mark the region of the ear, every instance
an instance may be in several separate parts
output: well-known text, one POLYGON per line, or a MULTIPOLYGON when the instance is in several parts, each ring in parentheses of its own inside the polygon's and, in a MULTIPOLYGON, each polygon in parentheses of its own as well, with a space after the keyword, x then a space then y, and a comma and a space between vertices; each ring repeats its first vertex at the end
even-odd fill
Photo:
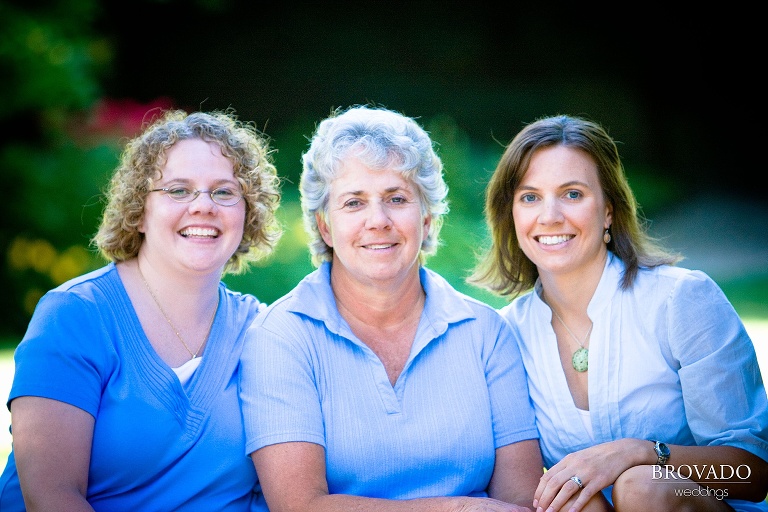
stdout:
POLYGON ((427 239, 431 225, 431 221, 432 219, 431 215, 426 215, 423 222, 423 232, 422 239, 425 240, 427 239))
POLYGON ((611 204, 607 204, 606 206, 605 217, 604 229, 609 229, 612 223, 612 220, 613 208, 611 204))
POLYGON ((330 228, 326 222, 323 215, 319 212, 315 212, 315 218, 320 234, 324 241, 329 247, 333 247, 331 232, 330 228))

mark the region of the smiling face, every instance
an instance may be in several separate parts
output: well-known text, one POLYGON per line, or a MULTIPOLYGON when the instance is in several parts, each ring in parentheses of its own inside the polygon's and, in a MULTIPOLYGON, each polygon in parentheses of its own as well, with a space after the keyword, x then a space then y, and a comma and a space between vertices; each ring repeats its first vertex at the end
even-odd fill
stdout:
POLYGON ((580 276, 586 273, 601 272, 607 253, 606 245, 603 241, 604 230, 611 225, 611 207, 607 205, 599 182, 596 164, 589 155, 581 150, 561 145, 555 145, 540 149, 533 153, 528 168, 515 193, 512 211, 517 238, 524 253, 537 267, 540 275, 546 280, 548 274, 580 276))
POLYGON ((415 274, 418 280, 419 255, 423 241, 429 231, 430 219, 423 215, 417 188, 398 172, 391 170, 373 170, 364 165, 357 158, 351 157, 345 161, 336 177, 331 184, 328 198, 327 217, 317 216, 318 225, 322 238, 333 250, 333 271, 337 278, 350 279, 356 283, 386 285, 411 277, 415 274))
MULTIPOLYGON (((151 192, 147 198, 144 218, 140 231, 146 235, 140 251, 153 260, 153 267, 167 266, 200 273, 221 272, 229 259, 237 248, 243 236, 245 213, 245 201, 241 200, 233 206, 222 206, 213 202, 209 194, 201 193, 191 202, 183 203, 175 201, 164 192, 151 192)), ((183 187, 193 190, 211 190, 224 187, 240 191, 240 186, 234 175, 233 164, 222 154, 218 145, 197 139, 188 139, 177 142, 167 152, 162 178, 154 183, 154 188, 183 187)))

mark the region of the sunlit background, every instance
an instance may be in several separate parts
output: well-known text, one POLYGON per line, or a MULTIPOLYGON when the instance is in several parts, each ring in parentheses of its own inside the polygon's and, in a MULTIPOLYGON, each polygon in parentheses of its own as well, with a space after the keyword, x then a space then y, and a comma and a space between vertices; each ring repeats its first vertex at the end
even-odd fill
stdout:
MULTIPOLYGON (((761 138, 749 132, 766 103, 753 67, 737 64, 755 52, 757 13, 703 13, 678 19, 639 5, 622 17, 584 10, 584 5, 510 5, 496 9, 477 2, 434 1, 404 2, 272 2, 228 0, 99 2, 95 0, 0 2, 0 174, 4 186, 0 200, 0 376, 0 395, 6 398, 13 369, 9 355, 22 336, 39 297, 55 285, 104 264, 89 246, 101 213, 102 193, 123 145, 159 108, 232 109, 271 137, 277 171, 285 178, 280 216, 286 231, 274 255, 244 275, 226 277, 228 285, 271 303, 311 271, 296 189, 301 155, 316 123, 337 107, 372 102, 418 118, 436 140, 450 190, 451 209, 442 232, 443 247, 426 264, 444 275, 456 288, 499 307, 503 301, 464 284, 476 250, 487 242, 482 209, 483 189, 505 145, 526 122, 558 112, 588 116, 602 123, 619 142, 626 169, 653 233, 687 256, 682 265, 706 271, 719 283, 747 324, 765 369, 768 358, 768 251, 764 233, 768 212, 765 194, 751 176, 762 171, 761 138)), ((0 436, 10 417, 0 407, 0 436)), ((11 441, 0 437, 0 458, 11 441)))

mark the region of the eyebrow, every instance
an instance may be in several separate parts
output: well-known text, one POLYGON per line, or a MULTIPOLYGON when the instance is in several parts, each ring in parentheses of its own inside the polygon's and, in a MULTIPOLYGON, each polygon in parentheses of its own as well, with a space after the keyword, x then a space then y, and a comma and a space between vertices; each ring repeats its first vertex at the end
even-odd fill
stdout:
MULTIPOLYGON (((585 182, 578 180, 572 180, 559 185, 558 184, 558 188, 566 188, 574 186, 579 186, 589 188, 589 184, 585 182)), ((540 188, 528 185, 519 185, 516 190, 537 190, 540 188)))
MULTIPOLYGON (((214 187, 218 187, 224 184, 231 184, 239 186, 240 184, 238 180, 234 178, 221 178, 213 180, 214 187)), ((166 185, 174 183, 191 184, 193 180, 189 178, 174 178, 167 181, 166 185)))
POLYGON ((561 188, 573 186, 578 186, 589 187, 589 184, 585 182, 578 180, 572 180, 561 185, 561 188))
MULTIPOLYGON (((349 196, 350 195, 354 196, 366 194, 366 191, 360 190, 355 190, 353 191, 343 192, 339 194, 339 197, 349 196)), ((396 186, 390 187, 385 189, 384 193, 391 193, 399 191, 403 191, 408 192, 406 188, 402 186, 396 186)))

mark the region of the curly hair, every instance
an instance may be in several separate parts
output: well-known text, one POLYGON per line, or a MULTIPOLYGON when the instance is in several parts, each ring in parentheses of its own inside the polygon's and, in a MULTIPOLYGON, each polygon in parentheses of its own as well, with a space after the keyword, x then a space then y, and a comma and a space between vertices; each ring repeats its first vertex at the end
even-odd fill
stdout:
POLYGON ((120 262, 136 257, 145 236, 138 230, 144 219, 146 199, 155 182, 161 178, 167 151, 180 140, 195 139, 215 143, 221 148, 222 154, 232 162, 235 177, 240 184, 246 207, 243 236, 239 246, 227 262, 225 273, 242 273, 250 263, 271 253, 283 232, 275 216, 281 198, 280 183, 272 158, 268 137, 250 124, 239 121, 232 110, 188 113, 182 110, 169 110, 163 112, 138 135, 127 143, 105 194, 107 201, 98 231, 91 242, 108 261, 120 262))
POLYGON ((485 215, 491 234, 491 247, 479 260, 468 282, 503 296, 513 297, 532 288, 538 277, 537 267, 523 252, 517 239, 513 216, 514 195, 527 170, 533 154, 539 149, 555 146, 576 148, 586 153, 596 164, 599 182, 607 203, 612 206, 611 240, 607 247, 627 265, 622 280, 622 288, 627 289, 631 287, 639 269, 677 263, 681 257, 664 249, 648 234, 645 220, 640 214, 636 200, 626 177, 616 144, 601 125, 585 118, 563 115, 539 119, 525 126, 507 146, 486 189, 485 215))
POLYGON ((324 242, 318 227, 316 213, 324 217, 327 213, 329 189, 338 172, 344 158, 352 154, 371 169, 392 169, 399 172, 416 186, 421 200, 422 214, 431 216, 430 230, 422 243, 419 259, 423 264, 426 256, 436 253, 444 215, 448 212, 447 194, 448 188, 444 180, 442 162, 434 150, 432 141, 426 131, 413 119, 383 107, 356 105, 343 110, 337 109, 317 126, 308 150, 302 156, 303 165, 300 186, 304 225, 310 239, 309 247, 313 264, 319 266, 322 261, 332 261, 333 249, 324 242))

